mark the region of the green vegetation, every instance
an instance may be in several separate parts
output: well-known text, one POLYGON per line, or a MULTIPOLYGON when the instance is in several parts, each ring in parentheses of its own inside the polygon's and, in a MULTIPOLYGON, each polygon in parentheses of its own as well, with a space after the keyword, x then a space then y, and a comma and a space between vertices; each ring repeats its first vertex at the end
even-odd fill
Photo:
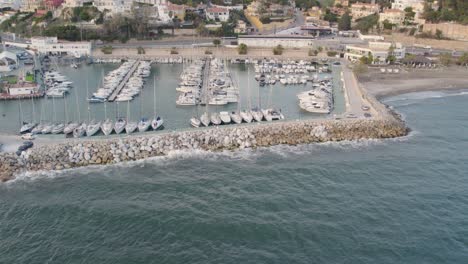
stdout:
POLYGON ((7 82, 9 84, 16 84, 18 81, 18 77, 15 75, 8 75, 10 76, 5 76, 1 78, 2 82, 7 82))
POLYGON ((248 50, 248 49, 247 45, 242 43, 242 45, 241 43, 238 47, 238 53, 241 55, 243 55, 247 54, 248 50))
POLYGON ((358 64, 357 64, 353 67, 353 71, 356 75, 360 75, 364 74, 368 72, 368 66, 366 64, 360 63, 358 64))
POLYGON ((338 16, 330 11, 331 10, 327 8, 325 11, 325 13, 323 17, 323 20, 330 22, 338 22, 338 16))
POLYGON ((310 8, 316 6, 320 7, 321 5, 319 1, 315 0, 296 0, 295 3, 297 8, 305 9, 309 9, 310 8))
POLYGON ((338 22, 338 28, 340 31, 344 31, 352 29, 351 28, 351 17, 349 12, 345 12, 341 17, 338 22))
POLYGON ((447 66, 448 66, 453 63, 453 58, 451 54, 449 53, 444 53, 439 56, 439 61, 442 65, 447 66))
POLYGON ((457 64, 462 65, 468 65, 468 52, 465 52, 463 55, 458 58, 457 63, 457 64))
POLYGON ((360 58, 360 60, 361 64, 366 64, 364 65, 371 64, 372 64, 374 60, 373 56, 372 54, 368 54, 368 56, 364 56, 360 58))
POLYGON ((146 54, 145 49, 144 48, 140 46, 140 47, 137 48, 137 53, 140 54, 146 54))
POLYGON ((367 33, 373 28, 377 26, 379 18, 377 14, 373 14, 356 20, 357 24, 355 25, 354 29, 360 30, 363 33, 367 33))
POLYGON ((439 3, 440 6, 438 10, 432 9, 430 3, 426 3, 424 10, 423 17, 429 22, 436 23, 446 21, 455 21, 464 24, 468 24, 468 1, 464 0, 440 0, 439 3))
POLYGON ((34 74, 33 74, 29 72, 27 72, 25 77, 25 81, 28 82, 33 82, 35 81, 35 77, 34 74))
POLYGON ((385 19, 382 24, 383 24, 383 28, 387 30, 392 30, 394 26, 395 25, 391 23, 386 19, 385 19))
POLYGON ((213 43, 215 46, 219 46, 221 44, 221 40, 219 39, 215 39, 214 38, 213 43))
POLYGON ((179 53, 176 47, 172 47, 170 51, 171 56, 172 55, 179 54, 179 53))
POLYGON ((112 54, 113 48, 112 46, 108 45, 109 46, 105 46, 101 48, 101 51, 105 54, 112 54))
POLYGON ((428 38, 441 40, 445 39, 449 39, 445 37, 444 36, 442 31, 437 29, 435 34, 431 34, 433 33, 429 31, 427 32, 423 32, 415 36, 418 38, 428 38))
POLYGON ((268 24, 271 23, 271 20, 269 16, 261 16, 259 20, 264 24, 268 24))
POLYGON ((327 51, 327 56, 330 57, 335 57, 338 53, 339 52, 333 51, 327 51))
POLYGON ((273 54, 276 55, 282 55, 284 50, 284 47, 282 45, 278 45, 274 48, 273 49, 273 54))
POLYGON ((314 50, 310 49, 308 52, 308 56, 317 56, 319 52, 317 51, 319 50, 314 50))

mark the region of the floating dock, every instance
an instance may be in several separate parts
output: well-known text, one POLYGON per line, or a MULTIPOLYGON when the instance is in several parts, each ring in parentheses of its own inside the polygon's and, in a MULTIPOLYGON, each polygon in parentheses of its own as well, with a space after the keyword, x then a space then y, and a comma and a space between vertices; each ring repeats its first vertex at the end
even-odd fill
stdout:
POLYGON ((117 87, 108 99, 109 102, 113 102, 120 93, 130 78, 130 76, 131 78, 138 67, 140 63, 140 60, 137 60, 132 66, 122 81, 117 87))
POLYGON ((210 77, 210 69, 211 61, 212 60, 208 59, 205 61, 205 65, 203 75, 203 80, 201 93, 200 102, 201 105, 206 105, 209 101, 210 98, 208 98, 208 89, 210 77))

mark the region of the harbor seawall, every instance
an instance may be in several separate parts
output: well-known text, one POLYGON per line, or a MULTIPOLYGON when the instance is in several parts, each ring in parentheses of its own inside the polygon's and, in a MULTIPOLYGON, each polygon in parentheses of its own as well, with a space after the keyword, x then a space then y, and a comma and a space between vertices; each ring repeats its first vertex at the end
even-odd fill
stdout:
POLYGON ((99 140, 72 140, 66 143, 45 145, 27 150, 18 156, 13 153, 0 153, 0 181, 7 181, 24 172, 51 170, 60 170, 91 165, 103 165, 136 160, 165 155, 176 150, 196 150, 219 151, 272 146, 282 144, 292 145, 334 141, 391 138, 403 136, 408 133, 408 129, 398 116, 388 115, 382 118, 337 120, 310 120, 283 122, 242 126, 228 126, 160 134, 150 134, 142 136, 132 136, 99 140))

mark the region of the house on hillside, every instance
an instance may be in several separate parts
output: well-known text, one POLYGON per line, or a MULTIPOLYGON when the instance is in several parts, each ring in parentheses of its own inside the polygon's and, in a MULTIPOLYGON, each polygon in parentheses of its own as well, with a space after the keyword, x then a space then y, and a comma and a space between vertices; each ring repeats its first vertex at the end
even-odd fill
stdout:
POLYGON ((214 20, 223 22, 227 22, 229 19, 230 12, 229 9, 225 8, 217 7, 213 7, 206 9, 206 18, 209 20, 214 20))
POLYGON ((354 20, 371 15, 379 13, 380 9, 379 5, 374 3, 362 3, 358 2, 356 3, 351 5, 351 15, 353 19, 354 20))

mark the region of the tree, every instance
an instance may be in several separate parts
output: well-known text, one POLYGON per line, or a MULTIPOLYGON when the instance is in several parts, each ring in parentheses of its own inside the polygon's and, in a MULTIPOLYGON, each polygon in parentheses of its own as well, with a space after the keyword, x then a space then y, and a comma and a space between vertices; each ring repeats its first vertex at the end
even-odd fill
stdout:
POLYGON ((436 32, 435 35, 436 39, 443 39, 443 32, 441 30, 437 29, 436 28, 436 32))
POLYGON ((221 44, 221 40, 219 39, 215 39, 214 38, 213 43, 215 46, 219 46, 221 44))
POLYGON ((356 23, 355 29, 357 29, 364 33, 367 33, 371 29, 377 25, 378 25, 378 20, 379 18, 377 14, 373 14, 359 19, 357 21, 357 25, 356 23))
POLYGON ((248 48, 246 44, 241 43, 240 45, 239 43, 238 49, 238 53, 242 55, 243 55, 247 54, 248 50, 248 48))
POLYGON ((332 13, 330 9, 327 8, 325 11, 325 16, 324 14, 323 20, 330 22, 337 22, 338 20, 338 16, 336 14, 332 13))
POLYGON ((277 45, 273 50, 273 54, 276 55, 282 55, 284 49, 282 45, 277 45))
POLYGON ((468 52, 464 52, 463 55, 458 58, 457 63, 460 65, 468 65, 468 52))
POLYGON ((350 12, 345 12, 341 17, 339 20, 338 27, 339 30, 343 31, 350 30, 351 28, 351 17, 349 13, 350 12))
POLYGON ((451 64, 452 62, 452 55, 449 53, 444 53, 439 56, 439 61, 442 65, 447 66, 451 64))

